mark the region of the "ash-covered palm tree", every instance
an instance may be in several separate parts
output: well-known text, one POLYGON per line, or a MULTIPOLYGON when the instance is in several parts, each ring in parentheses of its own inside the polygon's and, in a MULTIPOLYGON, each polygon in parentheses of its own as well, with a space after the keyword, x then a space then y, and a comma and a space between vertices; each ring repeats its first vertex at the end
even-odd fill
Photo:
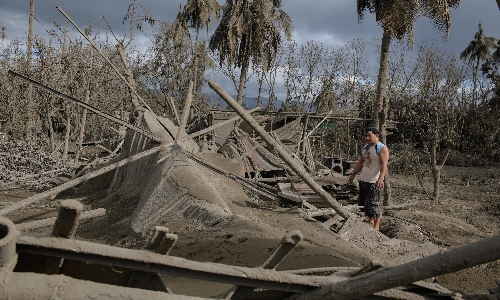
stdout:
POLYGON ((475 66, 473 84, 473 101, 477 100, 476 99, 477 77, 478 77, 479 65, 481 60, 485 61, 490 55, 490 48, 495 48, 497 39, 492 37, 488 37, 484 36, 484 32, 480 22, 478 25, 478 31, 475 33, 474 40, 471 41, 466 48, 460 55, 460 59, 467 60, 471 64, 475 62, 475 66))
POLYGON ((195 30, 194 56, 192 72, 195 88, 196 86, 196 82, 198 65, 200 58, 204 52, 201 50, 205 49, 205 45, 199 45, 199 38, 200 30, 206 27, 208 34, 208 30, 212 25, 212 19, 214 19, 218 22, 220 17, 221 7, 217 1, 218 0, 188 0, 186 4, 178 14, 176 19, 172 27, 177 31, 176 38, 179 38, 179 41, 182 41, 182 34, 189 34, 188 28, 194 28, 195 30))
POLYGON ((251 62, 255 65, 265 62, 271 62, 276 55, 278 47, 282 40, 282 32, 289 39, 291 36, 291 19, 281 8, 281 0, 228 0, 223 7, 223 16, 219 25, 210 39, 209 46, 212 51, 218 52, 219 58, 219 62, 221 65, 225 62, 236 67, 241 68, 238 91, 237 102, 242 104, 244 90, 247 72, 251 62))
POLYGON ((438 30, 445 32, 447 37, 451 23, 449 8, 456 7, 460 4, 461 0, 449 0, 445 1, 439 0, 357 0, 357 4, 358 20, 362 20, 365 12, 375 13, 377 23, 383 28, 383 34, 381 48, 380 64, 376 94, 376 99, 374 117, 373 123, 382 130, 382 140, 385 141, 385 136, 386 118, 389 102, 386 98, 386 89, 390 44, 391 40, 395 38, 401 40, 406 37, 409 43, 413 45, 413 35, 414 23, 418 17, 423 16, 430 18, 434 23, 438 30))

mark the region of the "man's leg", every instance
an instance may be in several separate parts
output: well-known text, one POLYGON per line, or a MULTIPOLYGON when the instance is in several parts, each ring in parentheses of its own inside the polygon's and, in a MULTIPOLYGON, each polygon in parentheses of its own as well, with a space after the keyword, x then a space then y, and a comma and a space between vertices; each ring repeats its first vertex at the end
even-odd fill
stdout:
POLYGON ((359 210, 358 211, 362 217, 364 210, 364 204, 366 196, 366 188, 360 180, 358 183, 359 188, 358 199, 358 206, 359 210))
POLYGON ((369 191, 365 200, 365 213, 369 218, 369 225, 376 230, 379 230, 380 226, 380 220, 382 215, 382 211, 380 199, 381 193, 380 189, 374 184, 370 184, 369 191))
POLYGON ((382 216, 382 212, 381 193, 381 189, 377 188, 376 189, 373 194, 373 203, 372 201, 373 209, 373 228, 378 231, 380 230, 380 224, 382 216))
POLYGON ((369 217, 369 220, 368 225, 373 228, 374 228, 375 224, 375 219, 373 217, 369 217))

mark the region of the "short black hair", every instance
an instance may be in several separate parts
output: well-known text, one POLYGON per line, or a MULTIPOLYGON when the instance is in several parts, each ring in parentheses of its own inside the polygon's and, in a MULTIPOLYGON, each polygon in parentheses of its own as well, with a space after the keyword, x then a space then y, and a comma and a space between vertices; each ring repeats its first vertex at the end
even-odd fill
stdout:
POLYGON ((365 132, 369 132, 370 131, 374 134, 380 134, 378 129, 376 127, 370 126, 368 127, 366 127, 365 132))

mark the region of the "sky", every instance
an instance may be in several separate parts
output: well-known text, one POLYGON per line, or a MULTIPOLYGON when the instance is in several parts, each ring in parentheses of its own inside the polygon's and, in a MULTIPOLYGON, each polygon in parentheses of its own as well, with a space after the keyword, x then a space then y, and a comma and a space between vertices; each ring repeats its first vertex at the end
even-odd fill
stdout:
MULTIPOLYGON (((291 18, 294 30, 293 39, 300 44, 310 40, 318 41, 325 45, 340 46, 356 38, 362 39, 367 42, 372 42, 382 37, 382 30, 375 21, 374 16, 367 13, 362 21, 358 22, 355 0, 282 0, 282 8, 291 18)), ((414 28, 415 46, 425 41, 429 45, 444 49, 458 56, 473 38, 478 28, 478 23, 481 22, 485 35, 500 38, 500 11, 495 0, 462 0, 458 9, 451 9, 451 27, 448 40, 434 27, 429 19, 423 18, 418 19, 414 28)), ((97 26, 103 26, 101 15, 107 19, 116 35, 121 36, 129 33, 127 25, 122 22, 130 1, 122 0, 35 0, 35 13, 36 19, 34 27, 35 34, 45 36, 46 32, 55 29, 51 20, 65 24, 67 19, 55 8, 60 7, 83 29, 95 21, 97 26)), ((7 39, 2 42, 7 43, 10 39, 27 38, 30 0, 0 0, 0 21, 6 29, 7 39)), ((155 18, 167 21, 173 21, 181 7, 185 4, 187 0, 136 0, 136 4, 140 4, 148 9, 155 18)), ((368 61, 375 75, 377 72, 379 56, 375 48, 367 48, 368 61)), ((136 31, 135 36, 139 47, 147 48, 149 42, 148 38, 142 37, 136 31)), ((220 78, 220 83, 230 94, 234 94, 234 89, 227 79, 220 78)), ((250 82, 247 90, 247 96, 253 96, 255 84, 250 82)))

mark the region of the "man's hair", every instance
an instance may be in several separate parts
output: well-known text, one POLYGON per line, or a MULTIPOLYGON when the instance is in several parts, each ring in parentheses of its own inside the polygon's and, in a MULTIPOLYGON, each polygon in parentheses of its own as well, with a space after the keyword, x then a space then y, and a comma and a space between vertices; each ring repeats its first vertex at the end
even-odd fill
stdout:
POLYGON ((365 132, 369 132, 370 131, 374 134, 380 134, 377 128, 372 126, 370 126, 366 128, 365 131, 365 132))

